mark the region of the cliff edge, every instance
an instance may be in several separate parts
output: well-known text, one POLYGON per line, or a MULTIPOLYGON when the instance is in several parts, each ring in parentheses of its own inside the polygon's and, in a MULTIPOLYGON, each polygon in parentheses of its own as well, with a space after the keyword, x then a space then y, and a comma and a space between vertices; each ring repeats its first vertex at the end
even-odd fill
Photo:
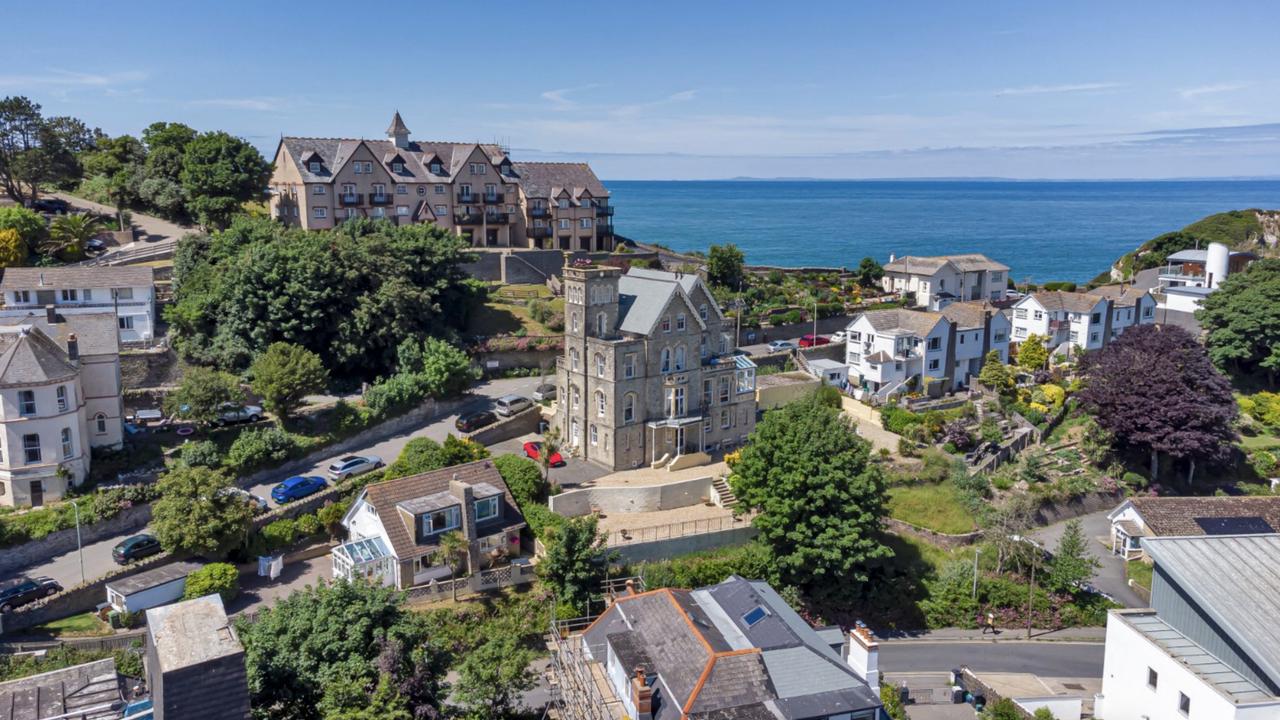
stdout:
POLYGON ((1217 242, 1227 245, 1230 249, 1254 252, 1260 255, 1280 255, 1280 210, 1247 209, 1229 211, 1208 216, 1179 230, 1163 234, 1144 243, 1135 250, 1124 255, 1112 265, 1110 270, 1101 274, 1093 283, 1101 283, 1128 280, 1138 271, 1162 265, 1169 255, 1182 250, 1207 247, 1208 243, 1217 242))

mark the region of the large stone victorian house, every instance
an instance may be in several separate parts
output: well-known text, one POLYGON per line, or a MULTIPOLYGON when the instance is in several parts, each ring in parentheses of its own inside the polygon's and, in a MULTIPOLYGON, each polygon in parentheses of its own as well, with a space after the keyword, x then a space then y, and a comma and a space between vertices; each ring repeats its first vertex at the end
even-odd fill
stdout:
POLYGON ((681 468, 707 459, 708 453, 741 445, 755 426, 755 366, 747 357, 734 355, 732 329, 700 276, 631 268, 625 275, 620 268, 579 263, 564 267, 566 327, 565 352, 557 367, 558 400, 555 421, 565 447, 592 461, 618 471, 643 466, 681 468))

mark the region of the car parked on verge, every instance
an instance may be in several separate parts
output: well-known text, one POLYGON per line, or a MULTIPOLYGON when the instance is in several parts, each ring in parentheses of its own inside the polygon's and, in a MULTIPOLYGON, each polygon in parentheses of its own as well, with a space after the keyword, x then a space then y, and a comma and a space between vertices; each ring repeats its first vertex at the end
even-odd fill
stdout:
POLYGON ((820 335, 806 334, 799 339, 799 346, 803 348, 820 346, 829 344, 833 341, 828 337, 820 335))
POLYGON ((775 353, 797 349, 798 347, 795 342, 787 340, 774 340, 767 345, 769 353, 775 353))
POLYGON ((125 539, 113 547, 112 552, 113 560, 118 564, 124 564, 160 553, 162 549, 159 540, 149 534, 139 534, 125 539))
POLYGON ((251 505, 255 514, 263 513, 270 509, 270 505, 266 499, 253 494, 248 491, 238 487, 228 487, 218 492, 222 494, 234 495, 241 498, 246 502, 251 505))
POLYGON ((220 414, 216 421, 220 425, 224 425, 247 422, 255 423, 263 418, 263 410, 260 406, 250 405, 238 405, 228 404, 223 406, 220 414))
POLYGON ((551 384, 539 384, 532 394, 533 401, 538 402, 556 399, 556 387, 551 384))
MULTIPOLYGON (((523 444, 523 450, 525 455, 532 460, 539 461, 541 456, 542 448, 543 443, 536 441, 530 441, 523 444)), ((552 467, 561 467, 565 465, 565 461, 559 452, 552 452, 550 456, 549 465, 552 467)))
POLYGON ((0 584, 0 613, 8 613, 18 607, 55 594, 63 589, 59 583, 49 577, 37 577, 33 578, 17 578, 0 584))
POLYGON ((455 426, 458 431, 465 433, 469 433, 481 428, 497 422, 497 417, 492 411, 486 410, 466 414, 459 417, 455 422, 455 426))
POLYGON ((293 476, 274 487, 271 492, 272 499, 278 504, 283 504, 291 501, 300 499, 324 490, 328 485, 324 478, 319 476, 293 476))
POLYGON ((332 480, 339 481, 349 477, 369 472, 383 467, 383 461, 379 457, 371 455, 365 456, 350 455, 336 460, 327 468, 327 474, 332 480))
POLYGON ((499 398, 495 403, 495 409, 498 414, 504 417, 509 417, 533 406, 533 401, 523 396, 517 395, 507 395, 499 398))

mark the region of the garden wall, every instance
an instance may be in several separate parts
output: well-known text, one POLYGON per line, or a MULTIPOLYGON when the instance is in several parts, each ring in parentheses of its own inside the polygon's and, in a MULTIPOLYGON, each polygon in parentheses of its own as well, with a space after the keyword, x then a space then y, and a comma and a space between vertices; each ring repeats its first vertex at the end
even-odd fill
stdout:
POLYGON ((1048 525, 1103 510, 1112 509, 1124 499, 1124 494, 1120 490, 1112 493, 1098 492, 1091 493, 1062 502, 1051 502, 1043 503, 1037 510, 1035 519, 1039 524, 1048 525))
POLYGON ((509 418, 501 419, 499 422, 463 436, 464 438, 469 439, 486 446, 491 445, 527 434, 537 432, 542 419, 541 406, 534 405, 509 418))
POLYGON ((505 351, 481 352, 473 354, 473 358, 486 373, 494 373, 513 368, 540 368, 544 370, 549 380, 553 380, 555 373, 555 359, 563 353, 557 350, 536 350, 518 351, 505 351))
MULTIPOLYGON (((0 576, 7 576, 33 565, 46 562, 52 557, 74 551, 77 547, 76 528, 55 531, 40 539, 0 550, 0 576)), ((141 504, 123 510, 113 518, 92 524, 82 524, 81 529, 82 544, 86 545, 116 536, 126 534, 143 527, 151 520, 151 504, 141 504)))
POLYGON ((632 543, 609 548, 611 552, 617 552, 619 561, 629 563, 663 560, 678 556, 717 548, 741 545, 748 542, 756 536, 758 529, 749 525, 714 532, 687 535, 679 537, 649 542, 632 543))
POLYGON ((651 512, 679 508, 701 503, 712 497, 712 477, 708 476, 660 485, 597 487, 568 491, 549 497, 549 507, 554 512, 569 517, 589 514, 594 507, 606 513, 651 512))
POLYGON ((983 534, 979 531, 962 534, 945 534, 911 524, 892 517, 884 519, 885 526, 891 532, 898 535, 904 535, 918 538, 939 546, 950 549, 971 545, 978 541, 983 534))

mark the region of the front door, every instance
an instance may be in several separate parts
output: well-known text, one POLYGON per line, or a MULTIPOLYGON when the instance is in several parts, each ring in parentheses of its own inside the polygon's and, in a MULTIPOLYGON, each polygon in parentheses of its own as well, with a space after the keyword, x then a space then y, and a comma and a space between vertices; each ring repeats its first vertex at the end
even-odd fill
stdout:
POLYGON ((43 482, 40 480, 30 481, 30 503, 32 507, 39 507, 43 505, 43 482))

